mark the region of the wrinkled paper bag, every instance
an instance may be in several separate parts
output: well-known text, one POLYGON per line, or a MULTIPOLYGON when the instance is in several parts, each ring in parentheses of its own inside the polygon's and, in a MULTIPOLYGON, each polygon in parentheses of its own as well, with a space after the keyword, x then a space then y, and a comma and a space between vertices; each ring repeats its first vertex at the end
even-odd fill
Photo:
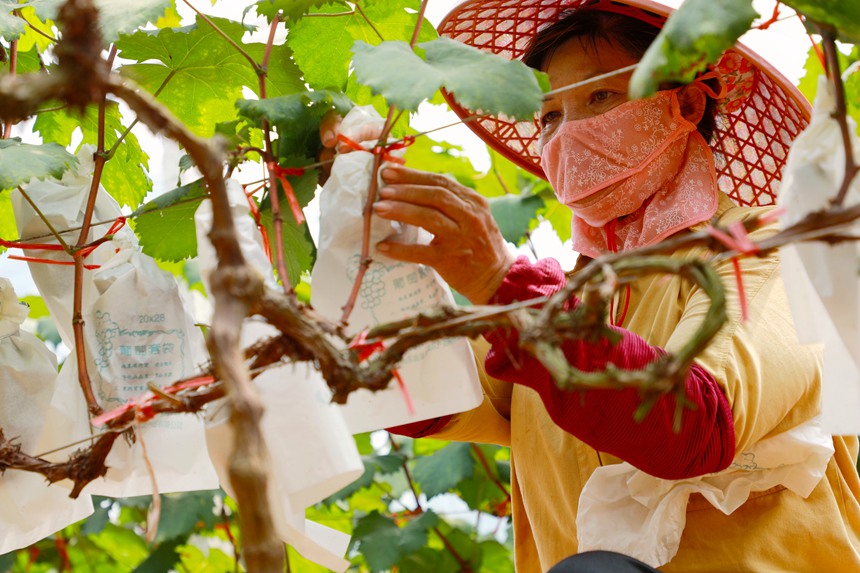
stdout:
MULTIPOLYGON (((0 277, 0 423, 5 439, 20 446, 23 453, 35 456, 40 454, 36 443, 49 408, 57 377, 56 356, 37 337, 19 329, 28 314, 27 306, 19 303, 10 281, 0 277)), ((83 494, 73 501, 67 489, 51 485, 39 474, 16 470, 7 470, 0 478, 0 555, 30 545, 91 514, 93 507, 90 496, 83 494)))
MULTIPOLYGON (((362 475, 364 468, 340 410, 331 403, 331 393, 321 376, 309 363, 283 364, 260 374, 253 380, 266 409, 260 424, 270 460, 269 499, 278 536, 306 558, 335 571, 343 571, 350 565, 344 558, 350 539, 348 535, 305 519, 305 509, 344 487, 362 475)), ((236 228, 237 238, 246 261, 264 277, 271 288, 278 288, 274 281, 271 264, 264 253, 257 228, 248 213, 248 203, 240 184, 234 180, 227 180, 228 199, 236 228)), ((226 492, 235 495, 227 471, 234 444, 233 431, 229 424, 230 403, 225 399, 206 406, 207 448, 226 492)), ((212 224, 212 203, 204 200, 195 215, 198 237, 198 252, 201 277, 209 292, 211 275, 217 264, 215 252, 207 236, 212 224)), ((251 317, 243 325, 241 341, 243 347, 279 333, 275 328, 251 317)))
POLYGON ((654 477, 625 462, 597 468, 587 481, 580 498, 576 522, 579 552, 602 549, 622 553, 636 558, 656 568, 668 563, 677 552, 686 521, 687 504, 692 493, 699 493, 714 507, 728 516, 747 500, 752 492, 764 491, 780 484, 805 499, 823 477, 834 450, 831 436, 821 428, 820 419, 814 419, 783 433, 760 441, 749 450, 738 454, 729 467, 721 472, 683 480, 667 480, 654 477))
MULTIPOLYGON (((94 392, 101 406, 108 411, 148 392, 148 383, 164 386, 193 375, 207 359, 203 337, 190 314, 175 278, 159 268, 152 258, 141 253, 135 234, 124 226, 90 255, 86 262, 100 267, 84 273, 82 311, 89 373, 94 392)), ((137 428, 138 440, 132 445, 117 439, 105 462, 109 473, 85 487, 86 494, 124 497, 154 493, 151 478, 140 441, 144 441, 160 493, 217 488, 217 477, 205 452, 204 422, 193 414, 163 415, 137 428)), ((78 154, 78 168, 65 173, 62 179, 32 180, 25 190, 56 230, 72 229, 81 226, 92 179, 92 146, 83 146, 78 154)), ((63 365, 39 446, 45 451, 86 437, 101 430, 89 427, 87 408, 78 384, 76 358, 71 358, 63 365)), ((75 351, 72 324, 74 267, 30 262, 31 273, 66 345, 75 351)), ((13 192, 13 205, 21 238, 50 234, 45 224, 19 193, 13 192)), ((122 215, 118 205, 100 186, 96 200, 93 221, 111 221, 122 215)), ((72 259, 62 251, 47 251, 39 257, 67 261, 72 259)), ((107 226, 93 226, 89 239, 94 240, 106 233, 107 226)), ((53 455, 51 459, 66 459, 68 450, 53 455)), ((57 242, 52 237, 38 242, 57 242)))
MULTIPOLYGON (((393 381, 386 390, 374 393, 368 390, 353 391, 342 409, 351 432, 359 433, 465 411, 478 406, 483 398, 471 348, 465 338, 434 341, 412 349, 406 354, 398 369, 414 404, 414 414, 409 413, 403 394, 393 381)), ((320 207, 321 214, 318 253, 312 276, 312 304, 321 314, 333 320, 338 320, 351 291, 359 268, 363 228, 363 211, 367 196, 373 158, 371 153, 356 151, 337 156, 330 176, 321 192, 320 207)), ((453 299, 447 286, 431 267, 394 261, 376 252, 372 252, 373 261, 365 275, 355 307, 349 319, 349 332, 356 334, 368 327, 409 317, 440 306, 453 304, 453 299)), ((381 128, 383 121, 370 106, 352 108, 339 128, 345 136, 355 139, 375 123, 381 128)), ((371 246, 395 234, 401 242, 418 241, 419 229, 373 217, 371 229, 371 246)))
MULTIPOLYGON (((801 343, 824 343, 824 368, 822 388, 822 405, 823 427, 833 435, 860 434, 860 281, 858 277, 858 243, 850 241, 832 245, 821 242, 801 242, 781 247, 781 271, 801 343)), ((832 85, 821 76, 811 123, 795 140, 790 150, 777 203, 787 209, 782 222, 786 227, 804 218, 807 214, 826 207, 841 185, 844 174, 845 154, 839 125, 831 115, 836 108, 832 85)), ((860 178, 856 176, 843 205, 850 207, 860 204, 860 178)), ((853 119, 848 120, 856 162, 860 163, 860 142, 853 119)), ((849 232, 858 233, 856 224, 849 232)))

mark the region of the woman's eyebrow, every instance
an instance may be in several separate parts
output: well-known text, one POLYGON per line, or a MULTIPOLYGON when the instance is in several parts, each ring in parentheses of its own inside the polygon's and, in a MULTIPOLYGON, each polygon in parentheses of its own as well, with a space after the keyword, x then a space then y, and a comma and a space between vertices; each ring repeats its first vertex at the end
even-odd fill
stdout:
POLYGON ((639 65, 636 63, 628 66, 607 72, 598 74, 568 85, 560 87, 545 93, 543 99, 544 102, 548 101, 554 96, 565 91, 571 90, 603 79, 621 75, 634 70, 639 65))

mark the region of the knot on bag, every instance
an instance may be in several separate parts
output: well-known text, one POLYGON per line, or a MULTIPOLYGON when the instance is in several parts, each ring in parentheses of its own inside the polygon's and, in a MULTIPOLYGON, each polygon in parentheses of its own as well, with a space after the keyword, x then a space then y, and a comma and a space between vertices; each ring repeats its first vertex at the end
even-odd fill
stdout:
POLYGON ((393 142, 385 146, 377 145, 369 149, 343 134, 339 133, 336 138, 349 147, 356 151, 370 152, 374 155, 382 156, 383 160, 402 165, 405 164, 405 159, 392 155, 391 152, 409 147, 415 140, 415 136, 404 136, 402 140, 393 142))

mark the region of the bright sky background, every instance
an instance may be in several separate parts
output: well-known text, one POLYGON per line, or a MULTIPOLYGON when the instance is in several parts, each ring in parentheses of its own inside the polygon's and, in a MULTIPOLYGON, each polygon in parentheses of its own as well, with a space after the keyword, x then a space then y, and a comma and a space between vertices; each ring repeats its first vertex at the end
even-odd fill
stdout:
MULTIPOLYGON (((803 75, 803 67, 810 44, 802 25, 789 8, 783 8, 782 20, 773 25, 766 31, 751 31, 741 40, 762 55, 794 83, 803 75)), ((150 155, 151 176, 154 188, 153 196, 175 188, 178 175, 177 158, 179 154, 175 146, 152 136, 141 126, 135 129, 142 146, 150 155)), ((464 124, 431 134, 434 139, 445 140, 463 147, 477 169, 486 170, 489 166, 489 156, 482 142, 464 124)), ((561 244, 547 224, 543 224, 533 235, 533 242, 540 257, 552 256, 560 260, 563 266, 570 268, 575 260, 575 255, 568 246, 561 244)), ((19 296, 37 293, 24 263, 10 261, 0 255, 0 275, 12 279, 19 296)), ((457 121, 457 117, 442 106, 424 105, 413 121, 413 127, 422 131, 457 121)), ((460 0, 430 0, 425 15, 436 26, 460 0)), ((241 20, 241 13, 232 2, 222 1, 213 6, 203 0, 195 0, 205 12, 241 20)), ((765 19, 769 18, 776 4, 775 0, 753 0, 754 6, 765 19)), ((180 1, 177 10, 189 21, 193 20, 193 12, 180 1)), ((262 26, 255 36, 255 41, 265 41, 266 27, 262 26)), ((666 5, 677 7, 683 0, 663 0, 666 5)), ((309 220, 315 222, 313 202, 308 210, 309 220)), ((276 42, 281 43, 284 39, 283 32, 276 42)))

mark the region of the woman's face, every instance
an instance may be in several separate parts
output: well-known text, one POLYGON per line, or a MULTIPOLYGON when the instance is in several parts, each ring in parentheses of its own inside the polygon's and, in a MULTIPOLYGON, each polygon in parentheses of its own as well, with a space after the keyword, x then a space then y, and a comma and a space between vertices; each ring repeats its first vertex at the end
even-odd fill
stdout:
MULTIPOLYGON (((539 141, 540 149, 548 143, 564 122, 590 118, 604 113, 628 100, 627 90, 632 72, 627 72, 557 94, 543 104, 540 115, 541 131, 539 141)), ((572 38, 556 49, 545 68, 553 90, 634 64, 638 60, 605 39, 597 39, 594 43, 580 38, 572 38)))

